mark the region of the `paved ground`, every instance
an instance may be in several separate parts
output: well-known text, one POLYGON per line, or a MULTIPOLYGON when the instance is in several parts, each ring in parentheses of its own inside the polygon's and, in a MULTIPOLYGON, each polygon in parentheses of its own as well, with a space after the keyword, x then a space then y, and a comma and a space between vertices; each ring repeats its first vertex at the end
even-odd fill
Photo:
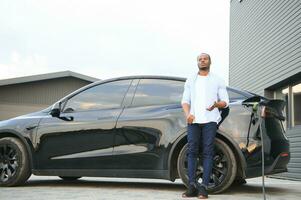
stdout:
MULTIPOLYGON (((42 177, 32 176, 28 182, 22 187, 0 188, 0 200, 16 200, 20 199, 29 200, 72 200, 142 200, 154 199, 161 200, 181 200, 181 194, 185 189, 180 180, 173 183, 164 180, 132 179, 95 178, 83 178, 77 181, 66 182, 56 177, 42 177)), ((295 181, 289 181, 278 179, 266 178, 266 185, 267 199, 270 200, 296 200, 301 199, 301 182, 295 181)), ((233 186, 226 191, 225 193, 216 195, 210 195, 209 198, 213 200, 233 200, 262 199, 261 178, 254 179, 249 179, 247 185, 237 186, 233 186)), ((188 198, 192 200, 197 198, 188 198)))

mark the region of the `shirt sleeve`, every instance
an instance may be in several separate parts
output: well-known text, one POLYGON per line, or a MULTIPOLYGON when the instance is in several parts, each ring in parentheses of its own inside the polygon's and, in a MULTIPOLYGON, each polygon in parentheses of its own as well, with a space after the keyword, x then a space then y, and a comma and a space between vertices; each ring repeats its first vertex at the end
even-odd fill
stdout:
POLYGON ((218 81, 220 82, 218 90, 218 97, 219 101, 223 101, 226 102, 226 106, 224 107, 228 107, 229 103, 229 97, 227 91, 226 86, 223 80, 218 81))
POLYGON ((184 86, 184 90, 181 103, 183 104, 186 103, 190 105, 191 103, 191 97, 190 93, 191 93, 190 83, 189 79, 187 79, 184 86))

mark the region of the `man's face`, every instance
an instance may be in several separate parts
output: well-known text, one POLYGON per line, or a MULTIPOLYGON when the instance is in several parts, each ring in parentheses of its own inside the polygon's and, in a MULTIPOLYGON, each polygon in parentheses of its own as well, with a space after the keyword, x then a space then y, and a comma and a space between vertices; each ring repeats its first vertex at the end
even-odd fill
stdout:
POLYGON ((209 70, 210 65, 211 63, 208 55, 206 54, 201 54, 198 58, 198 66, 199 70, 209 70))

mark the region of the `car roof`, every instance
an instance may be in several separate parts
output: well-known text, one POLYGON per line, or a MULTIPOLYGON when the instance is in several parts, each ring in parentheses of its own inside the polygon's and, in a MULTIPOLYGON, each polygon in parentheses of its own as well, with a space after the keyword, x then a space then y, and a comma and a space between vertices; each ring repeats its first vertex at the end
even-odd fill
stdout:
MULTIPOLYGON (((136 75, 134 76, 126 76, 114 78, 103 80, 98 81, 93 84, 97 84, 95 85, 102 83, 115 81, 122 80, 139 79, 156 79, 171 80, 182 81, 182 82, 186 81, 186 78, 173 76, 154 75, 136 75)), ((239 93, 247 97, 250 97, 255 95, 247 91, 232 87, 227 86, 227 88, 231 90, 239 93)))
POLYGON ((135 79, 156 79, 173 80, 182 81, 186 81, 186 78, 173 76, 154 75, 135 75, 133 76, 126 76, 114 78, 103 80, 97 81, 94 83, 100 84, 98 83, 107 82, 116 81, 120 80, 135 79))
MULTIPOLYGON (((122 80, 142 79, 157 79, 168 80, 172 80, 184 82, 186 81, 186 78, 173 76, 154 75, 136 75, 132 76, 126 76, 113 78, 101 80, 95 82, 87 85, 75 91, 59 100, 60 101, 63 99, 68 98, 79 92, 87 89, 96 85, 98 85, 104 83, 122 80)), ((227 88, 231 90, 241 94, 247 97, 255 96, 250 93, 249 92, 227 86, 227 88)))

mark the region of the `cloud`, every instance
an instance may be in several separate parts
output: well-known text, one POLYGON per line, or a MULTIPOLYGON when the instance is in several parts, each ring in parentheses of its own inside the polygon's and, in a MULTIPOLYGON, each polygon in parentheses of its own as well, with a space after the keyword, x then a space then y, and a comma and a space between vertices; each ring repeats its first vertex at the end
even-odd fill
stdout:
POLYGON ((15 50, 11 52, 9 62, 7 63, 0 63, 1 75, 1 79, 12 78, 16 77, 32 75, 37 74, 46 73, 51 71, 51 69, 47 64, 47 58, 44 56, 35 53, 31 55, 22 55, 17 51, 15 50))
POLYGON ((229 1, 221 0, 192 0, 188 1, 166 0, 151 0, 147 1, 133 0, 113 0, 107 1, 89 0, 85 1, 79 0, 47 0, 43 1, 35 0, 29 0, 22 4, 15 0, 5 1, 0 8, 0 67, 7 69, 0 74, 0 78, 11 77, 58 71, 69 70, 103 79, 124 75, 149 74, 179 76, 187 77, 196 67, 196 56, 201 52, 208 52, 213 59, 212 70, 216 72, 227 81, 228 71, 229 7, 229 1))

